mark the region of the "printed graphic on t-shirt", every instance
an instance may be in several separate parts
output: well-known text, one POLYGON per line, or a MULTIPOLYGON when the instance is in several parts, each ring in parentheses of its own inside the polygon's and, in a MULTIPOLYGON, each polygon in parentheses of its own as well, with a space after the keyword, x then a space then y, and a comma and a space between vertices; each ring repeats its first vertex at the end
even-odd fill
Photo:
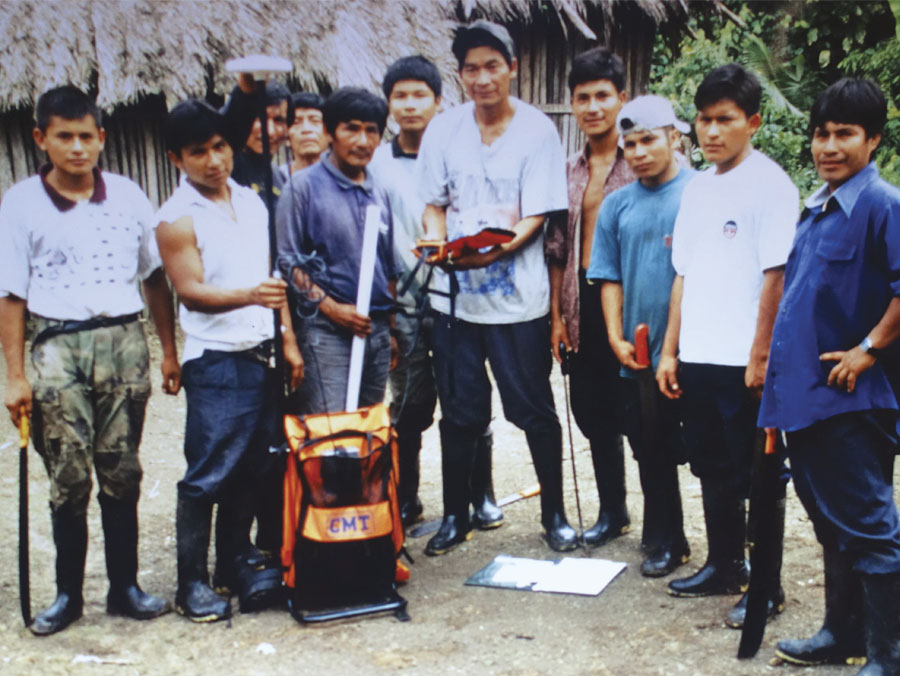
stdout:
MULTIPOLYGON (((473 235, 487 228, 511 229, 518 220, 518 201, 519 185, 516 179, 490 178, 483 174, 453 177, 448 183, 455 207, 448 217, 448 238, 452 240, 459 237, 473 235)), ((457 272, 461 293, 489 295, 511 296, 516 293, 515 280, 515 261, 513 257, 506 257, 485 268, 457 272)))
POLYGON ((723 233, 726 238, 731 239, 735 237, 737 233, 738 227, 737 223, 733 220, 728 220, 723 227, 723 233))

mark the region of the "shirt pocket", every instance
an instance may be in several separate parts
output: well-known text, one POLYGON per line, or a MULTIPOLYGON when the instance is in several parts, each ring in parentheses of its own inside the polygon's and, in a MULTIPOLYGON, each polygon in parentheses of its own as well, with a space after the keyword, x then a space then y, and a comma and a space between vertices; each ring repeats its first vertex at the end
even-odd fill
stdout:
POLYGON ((821 239, 816 246, 816 255, 827 261, 837 263, 854 260, 857 247, 856 242, 850 242, 842 240, 821 239))

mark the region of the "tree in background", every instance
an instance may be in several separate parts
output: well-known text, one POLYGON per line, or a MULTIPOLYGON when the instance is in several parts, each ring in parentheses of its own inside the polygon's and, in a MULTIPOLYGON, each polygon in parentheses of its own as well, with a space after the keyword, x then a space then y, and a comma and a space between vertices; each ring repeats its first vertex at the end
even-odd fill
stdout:
MULTIPOLYGON (((689 33, 678 42, 660 36, 655 46, 650 90, 671 100, 682 119, 692 120, 696 114, 692 98, 698 84, 711 68, 737 60, 758 75, 766 91, 761 111, 763 124, 756 136, 756 145, 786 170, 805 197, 819 182, 809 151, 808 112, 817 94, 829 84, 846 75, 871 78, 880 84, 888 100, 889 119, 876 160, 885 178, 900 186, 900 110, 900 0, 885 2, 824 2, 813 0, 793 0, 782 2, 743 2, 724 0, 715 12, 693 12, 689 33)), ((702 164, 702 155, 695 146, 693 159, 696 164, 702 164)))

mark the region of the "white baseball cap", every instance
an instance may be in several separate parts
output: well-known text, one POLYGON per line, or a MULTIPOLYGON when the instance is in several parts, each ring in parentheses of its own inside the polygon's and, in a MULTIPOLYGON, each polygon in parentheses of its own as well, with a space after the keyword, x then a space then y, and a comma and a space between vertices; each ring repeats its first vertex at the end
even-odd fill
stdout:
POLYGON ((678 119, 670 102, 665 98, 654 95, 644 95, 627 102, 621 109, 617 118, 617 125, 621 145, 624 135, 638 131, 651 130, 663 127, 670 126, 685 134, 690 132, 690 125, 678 119))

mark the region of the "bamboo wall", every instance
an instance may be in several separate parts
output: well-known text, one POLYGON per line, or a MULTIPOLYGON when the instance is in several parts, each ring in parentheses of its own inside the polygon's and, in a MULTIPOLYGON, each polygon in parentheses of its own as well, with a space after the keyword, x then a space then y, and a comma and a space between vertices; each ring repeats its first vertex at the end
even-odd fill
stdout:
MULTIPOLYGON (((104 117, 103 123, 107 133, 105 146, 100 158, 100 165, 103 169, 130 177, 142 187, 156 208, 165 200, 175 187, 175 171, 166 157, 162 125, 166 112, 164 100, 159 96, 145 99, 135 105, 123 106, 104 117)), ((0 194, 15 183, 34 174, 45 159, 33 142, 33 111, 29 109, 18 109, 0 114, 0 194)))
POLYGON ((535 105, 548 115, 556 124, 567 156, 584 148, 585 140, 571 113, 570 98, 567 81, 571 63, 576 55, 594 46, 605 44, 624 59, 626 70, 626 89, 631 97, 645 93, 649 84, 650 64, 656 26, 640 12, 624 4, 618 16, 617 26, 611 31, 611 38, 607 44, 603 40, 603 20, 596 8, 588 15, 589 25, 602 40, 590 41, 569 25, 566 36, 556 15, 547 10, 536 12, 530 24, 510 27, 517 46, 519 69, 516 85, 516 96, 535 105))

